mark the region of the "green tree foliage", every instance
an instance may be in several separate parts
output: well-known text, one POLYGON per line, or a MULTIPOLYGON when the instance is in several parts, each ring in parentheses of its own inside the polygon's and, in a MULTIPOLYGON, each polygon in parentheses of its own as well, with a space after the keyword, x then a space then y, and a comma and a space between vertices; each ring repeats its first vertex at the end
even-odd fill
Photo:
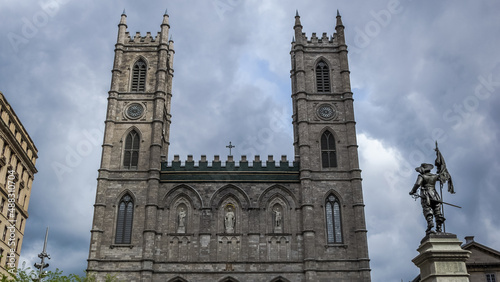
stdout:
MULTIPOLYGON (((57 269, 54 271, 48 271, 44 272, 42 279, 40 281, 38 277, 39 271, 28 267, 26 268, 23 262, 23 267, 18 269, 15 271, 9 270, 9 276, 2 274, 2 277, 0 278, 0 282, 40 282, 44 281, 45 282, 95 282, 98 280, 93 276, 88 275, 86 276, 81 276, 74 274, 67 275, 63 275, 63 271, 57 269)), ((105 279, 105 282, 121 282, 117 278, 108 274, 105 279)))

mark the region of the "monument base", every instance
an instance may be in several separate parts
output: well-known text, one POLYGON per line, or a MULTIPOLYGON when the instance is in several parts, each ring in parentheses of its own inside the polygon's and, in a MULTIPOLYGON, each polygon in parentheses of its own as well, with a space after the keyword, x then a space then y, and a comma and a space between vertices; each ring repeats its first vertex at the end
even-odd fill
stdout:
POLYGON ((462 242, 458 240, 456 234, 446 233, 438 233, 434 234, 430 234, 423 238, 419 247, 417 250, 419 253, 412 261, 420 270, 420 282, 469 282, 469 275, 467 272, 465 261, 470 257, 470 252, 462 249, 461 246, 462 242))

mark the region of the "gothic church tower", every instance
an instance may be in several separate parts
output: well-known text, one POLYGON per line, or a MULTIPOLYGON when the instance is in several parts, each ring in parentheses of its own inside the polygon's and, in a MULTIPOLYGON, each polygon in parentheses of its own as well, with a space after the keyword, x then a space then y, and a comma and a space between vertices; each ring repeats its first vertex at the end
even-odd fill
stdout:
MULTIPOLYGON (((304 243, 304 260, 309 259, 319 265, 323 265, 319 261, 334 260, 349 265, 347 269, 356 269, 356 281, 370 281, 369 262, 360 169, 358 161, 355 121, 353 107, 353 94, 351 90, 347 51, 344 34, 344 26, 337 10, 336 33, 329 37, 325 32, 319 39, 314 32, 309 40, 303 32, 299 14, 296 14, 294 28, 295 34, 291 50, 292 68, 291 72, 293 112, 294 146, 296 158, 300 163, 301 194, 304 243)), ((306 271, 306 281, 318 281, 322 272, 306 271)), ((325 268, 340 269, 332 261, 330 265, 324 263, 325 268)), ((336 277, 340 280, 345 276, 329 274, 325 277, 336 277)))
MULTIPOLYGON (((101 165, 99 172, 93 223, 91 234, 91 244, 89 258, 89 269, 97 269, 99 259, 120 258, 122 247, 132 243, 131 230, 141 224, 140 233, 141 242, 133 242, 140 245, 134 255, 141 257, 145 264, 153 258, 154 246, 148 242, 153 242, 156 235, 154 225, 158 201, 156 197, 158 193, 161 160, 167 157, 169 141, 170 111, 173 71, 173 41, 168 39, 169 27, 169 15, 164 13, 160 31, 155 38, 148 32, 145 37, 138 33, 132 38, 127 31, 125 10, 119 24, 112 75, 111 87, 109 93, 101 165), (142 208, 135 208, 133 203, 144 202, 142 208), (133 220, 143 222, 132 225, 133 220)), ((138 268, 149 268, 145 265, 138 268)), ((147 276, 147 270, 143 274, 147 276)))
POLYGON ((309 39, 303 32, 298 12, 294 25, 295 34, 291 50, 291 71, 295 159, 290 163, 285 155, 276 159, 269 155, 264 161, 257 155, 252 161, 243 156, 236 162, 231 155, 224 162, 216 155, 211 161, 203 154, 197 162, 190 154, 183 163, 177 154, 167 163, 169 139, 170 107, 173 72, 173 42, 168 40, 169 16, 164 14, 161 30, 156 37, 136 35, 132 38, 126 30, 126 15, 121 15, 108 105, 102 159, 99 175, 87 271, 101 282, 108 273, 124 281, 249 281, 262 282, 371 281, 360 171, 358 161, 353 102, 343 24, 338 13, 335 33, 318 38, 314 32, 309 39))

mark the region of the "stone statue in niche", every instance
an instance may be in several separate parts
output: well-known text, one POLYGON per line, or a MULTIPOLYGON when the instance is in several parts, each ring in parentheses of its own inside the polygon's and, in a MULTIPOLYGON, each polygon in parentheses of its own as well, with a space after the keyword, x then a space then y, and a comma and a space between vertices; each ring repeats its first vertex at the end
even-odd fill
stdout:
POLYGON ((183 233, 187 232, 185 230, 186 212, 183 206, 179 209, 178 216, 178 224, 177 233, 183 233))
POLYGON ((227 208, 224 220, 225 232, 226 233, 234 233, 235 220, 235 216, 232 205, 228 205, 227 208))
POLYGON ((282 213, 279 205, 275 205, 273 212, 274 216, 273 225, 273 229, 274 233, 282 233, 283 229, 282 228, 282 213))

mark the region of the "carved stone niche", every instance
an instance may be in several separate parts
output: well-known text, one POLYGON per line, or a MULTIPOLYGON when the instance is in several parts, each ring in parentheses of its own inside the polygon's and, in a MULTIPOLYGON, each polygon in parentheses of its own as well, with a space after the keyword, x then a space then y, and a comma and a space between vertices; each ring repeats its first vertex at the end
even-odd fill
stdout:
POLYGON ((286 226, 288 222, 289 218, 289 212, 287 208, 287 203, 280 197, 278 196, 273 198, 269 203, 267 209, 267 217, 268 233, 274 233, 276 234, 285 233, 289 227, 286 226))
POLYGON ((232 197, 229 197, 223 201, 220 206, 218 214, 219 228, 218 230, 223 234, 235 234, 241 232, 241 224, 242 218, 241 209, 239 206, 237 201, 232 197))
POLYGON ((176 209, 177 221, 177 229, 176 233, 186 233, 187 217, 187 206, 183 203, 182 203, 178 205, 176 209))
POLYGON ((173 232, 177 234, 185 234, 190 227, 190 223, 192 219, 192 209, 190 204, 188 200, 183 197, 181 197, 174 203, 170 217, 171 227, 170 227, 173 232))
POLYGON ((278 203, 277 203, 273 205, 272 210, 272 217, 273 229, 273 233, 282 233, 283 231, 283 207, 278 203))

